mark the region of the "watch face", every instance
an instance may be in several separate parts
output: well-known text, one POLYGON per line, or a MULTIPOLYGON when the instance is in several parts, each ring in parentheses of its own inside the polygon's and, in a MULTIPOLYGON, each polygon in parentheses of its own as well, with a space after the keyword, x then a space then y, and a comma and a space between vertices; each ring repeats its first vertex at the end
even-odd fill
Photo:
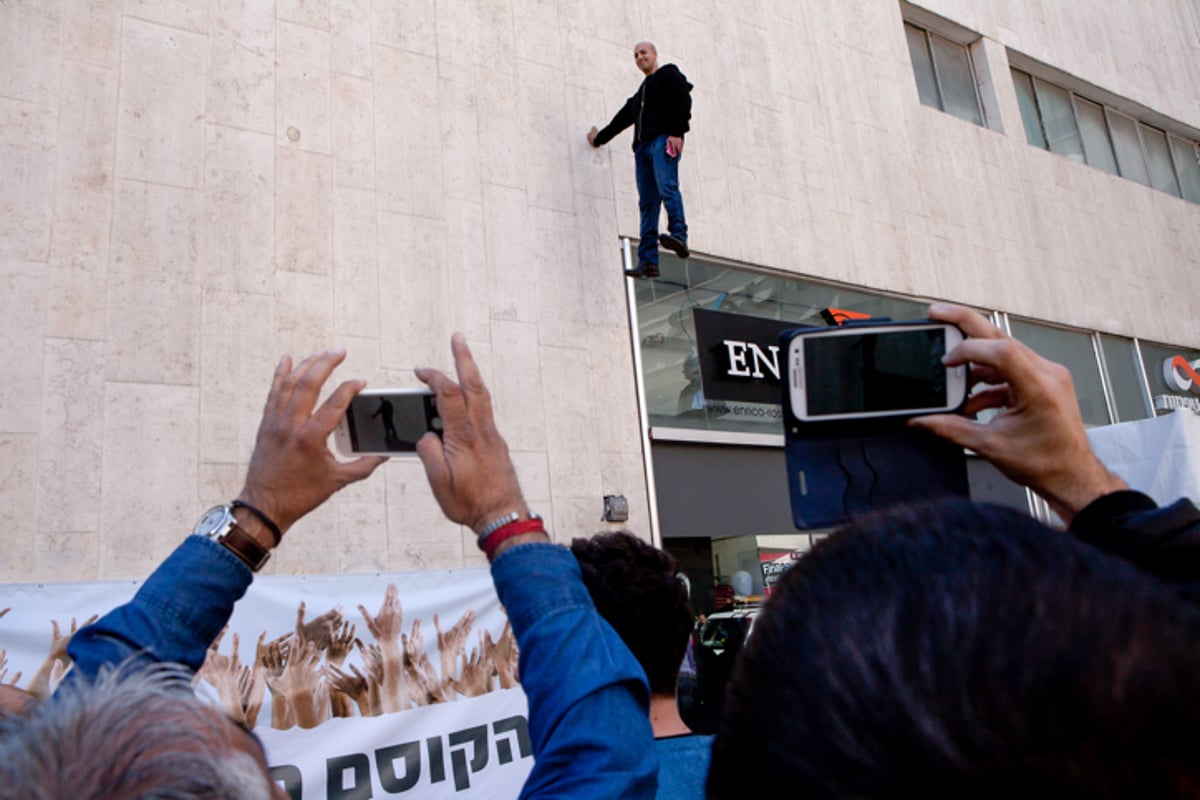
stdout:
POLYGON ((224 528, 229 517, 229 512, 227 506, 215 506, 207 511, 197 524, 194 529, 193 533, 201 536, 212 537, 224 528))

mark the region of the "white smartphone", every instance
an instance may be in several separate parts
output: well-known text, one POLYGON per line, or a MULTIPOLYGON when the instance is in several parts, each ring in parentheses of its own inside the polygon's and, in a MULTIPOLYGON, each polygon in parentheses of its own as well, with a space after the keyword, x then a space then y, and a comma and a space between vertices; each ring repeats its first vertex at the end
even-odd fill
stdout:
POLYGON ((946 367, 940 359, 964 340, 962 332, 951 323, 923 323, 866 325, 803 331, 792 338, 788 351, 790 408, 799 421, 826 421, 944 413, 959 409, 966 399, 968 388, 967 366, 946 367))
POLYGON ((417 441, 428 432, 442 434, 442 421, 437 411, 435 396, 427 389, 366 389, 353 398, 345 415, 333 433, 337 452, 345 456, 379 455, 389 457, 415 454, 417 441))

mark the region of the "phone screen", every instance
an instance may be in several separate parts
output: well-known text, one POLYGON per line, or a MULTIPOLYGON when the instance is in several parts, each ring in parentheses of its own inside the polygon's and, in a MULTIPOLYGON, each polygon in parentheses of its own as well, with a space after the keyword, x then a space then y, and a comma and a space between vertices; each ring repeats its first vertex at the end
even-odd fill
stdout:
POLYGON ((346 422, 352 450, 357 453, 384 453, 415 452, 417 441, 428 431, 441 433, 441 421, 436 408, 436 399, 432 394, 418 393, 396 393, 392 394, 359 394, 353 398, 346 415, 346 422))
POLYGON ((944 328, 828 336, 813 336, 803 338, 808 416, 816 416, 865 412, 881 412, 941 409, 947 407, 947 387, 946 368, 940 360, 946 352, 944 328))

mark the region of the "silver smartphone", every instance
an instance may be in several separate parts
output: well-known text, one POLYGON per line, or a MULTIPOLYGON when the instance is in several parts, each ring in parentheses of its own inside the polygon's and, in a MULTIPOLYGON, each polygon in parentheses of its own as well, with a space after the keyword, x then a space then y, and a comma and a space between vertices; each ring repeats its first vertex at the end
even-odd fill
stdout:
POLYGON ((415 455, 417 442, 427 433, 432 432, 441 436, 443 423, 437 411, 435 395, 427 389, 366 389, 353 398, 345 415, 334 432, 335 446, 338 452, 345 456, 379 455, 388 457, 408 455, 415 455))
POLYGON ((829 421, 953 412, 963 405, 969 388, 967 366, 946 367, 940 359, 964 340, 962 332, 951 323, 923 323, 866 325, 803 331, 792 338, 788 351, 790 408, 799 421, 829 421))

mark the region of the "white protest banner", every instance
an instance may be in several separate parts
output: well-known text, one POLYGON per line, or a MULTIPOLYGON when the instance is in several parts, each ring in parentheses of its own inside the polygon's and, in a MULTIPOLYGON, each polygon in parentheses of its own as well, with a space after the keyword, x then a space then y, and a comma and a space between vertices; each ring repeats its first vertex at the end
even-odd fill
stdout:
MULTIPOLYGON (((369 797, 474 798, 516 797, 532 766, 525 695, 514 682, 516 648, 486 569, 462 569, 390 574, 258 577, 237 605, 231 623, 201 671, 197 689, 254 726, 266 748, 273 776, 295 800, 362 800, 369 797)), ((47 657, 54 645, 55 624, 63 637, 94 614, 102 614, 133 597, 137 582, 0 584, 0 643, 0 680, 26 687, 49 676, 47 657)))

